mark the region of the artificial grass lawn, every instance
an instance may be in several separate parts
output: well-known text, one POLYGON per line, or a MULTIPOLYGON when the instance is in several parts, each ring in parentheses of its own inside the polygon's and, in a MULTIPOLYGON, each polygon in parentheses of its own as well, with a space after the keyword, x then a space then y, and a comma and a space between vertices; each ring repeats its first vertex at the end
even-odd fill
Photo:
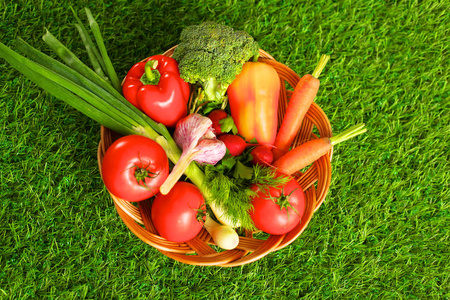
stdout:
MULTIPOLYGON (((99 126, 62 102, 48 95, 0 60, 0 183, 0 299, 294 299, 300 297, 307 299, 445 299, 450 297, 449 266, 449 110, 449 1, 318 1, 132 1, 76 1, 74 7, 79 12, 88 6, 96 17, 119 76, 124 76, 133 63, 152 54, 160 53, 176 44, 182 27, 206 20, 215 20, 249 32, 258 40, 262 48, 300 74, 311 73, 321 53, 331 54, 331 59, 321 76, 322 84, 316 101, 327 114, 336 133, 359 122, 366 122, 369 133, 336 146, 332 160, 333 177, 329 194, 303 234, 291 245, 249 265, 233 268, 198 267, 181 264, 164 256, 134 236, 121 221, 101 181, 97 165, 96 154, 99 137, 99 126)), ((45 26, 86 62, 87 58, 80 39, 73 25, 75 21, 69 8, 71 2, 23 1, 0 2, 0 40, 11 47, 17 35, 44 52, 51 53, 41 40, 45 26)))

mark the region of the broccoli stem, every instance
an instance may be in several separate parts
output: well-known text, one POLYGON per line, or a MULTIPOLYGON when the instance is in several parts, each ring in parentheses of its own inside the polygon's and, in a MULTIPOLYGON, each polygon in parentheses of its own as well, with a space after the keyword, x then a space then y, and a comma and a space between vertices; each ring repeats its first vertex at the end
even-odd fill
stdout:
POLYGON ((252 57, 252 61, 255 62, 257 62, 260 56, 259 51, 257 54, 252 57))
POLYGON ((223 101, 228 87, 228 85, 224 85, 220 83, 214 78, 210 78, 203 82, 203 87, 205 94, 205 99, 208 101, 219 103, 223 101))

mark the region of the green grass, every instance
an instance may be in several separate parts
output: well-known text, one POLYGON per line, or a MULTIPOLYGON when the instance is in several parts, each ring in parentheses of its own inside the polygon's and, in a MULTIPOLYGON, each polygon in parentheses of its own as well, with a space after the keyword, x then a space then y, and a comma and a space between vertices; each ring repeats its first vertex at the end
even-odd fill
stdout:
MULTIPOLYGON (((48 95, 0 59, 0 299, 297 299, 450 299, 450 219, 449 158, 450 110, 449 67, 450 5, 446 0, 404 1, 355 0, 275 1, 73 1, 76 11, 89 7, 99 23, 111 58, 121 78, 133 63, 152 54, 160 53, 176 44, 182 27, 206 20, 215 20, 249 32, 258 40, 262 48, 300 74, 312 72, 321 54, 331 54, 331 59, 321 76, 322 84, 316 101, 326 112, 336 133, 359 122, 366 122, 369 133, 336 146, 332 162, 333 176, 331 188, 326 200, 302 235, 291 245, 249 265, 233 268, 199 267, 185 265, 169 259, 134 236, 121 221, 101 181, 97 165, 96 152, 99 139, 99 126, 62 102, 48 95)), ((72 1, 0 1, 0 40, 10 46, 18 35, 38 49, 50 53, 41 38, 46 27, 86 62, 87 58, 69 7, 72 1)))

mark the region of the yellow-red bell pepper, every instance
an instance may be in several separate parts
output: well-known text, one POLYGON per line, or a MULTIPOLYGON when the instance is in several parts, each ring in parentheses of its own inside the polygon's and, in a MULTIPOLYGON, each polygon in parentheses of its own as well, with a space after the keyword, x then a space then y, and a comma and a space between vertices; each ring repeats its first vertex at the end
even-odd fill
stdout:
POLYGON ((278 102, 280 91, 280 79, 275 69, 271 66, 262 62, 246 62, 241 72, 232 83, 229 87, 227 91, 231 113, 239 134, 249 141, 255 138, 259 144, 268 144, 273 145, 277 132, 278 110, 278 102))

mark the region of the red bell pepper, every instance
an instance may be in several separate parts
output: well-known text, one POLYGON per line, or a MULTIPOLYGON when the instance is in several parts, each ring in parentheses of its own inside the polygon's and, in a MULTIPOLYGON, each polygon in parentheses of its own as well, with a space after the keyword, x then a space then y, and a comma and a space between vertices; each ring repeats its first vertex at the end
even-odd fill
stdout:
POLYGON ((278 102, 280 90, 280 79, 275 69, 270 65, 260 62, 246 62, 241 72, 231 84, 227 90, 231 114, 240 135, 250 142, 254 137, 259 144, 268 144, 273 145, 277 132, 278 110, 278 102))
POLYGON ((188 83, 181 79, 177 63, 173 58, 161 55, 154 55, 141 62, 136 63, 128 72, 123 85, 123 95, 127 100, 142 111, 152 119, 169 127, 174 127, 179 119, 187 116, 187 106, 190 92, 190 88, 188 83))

